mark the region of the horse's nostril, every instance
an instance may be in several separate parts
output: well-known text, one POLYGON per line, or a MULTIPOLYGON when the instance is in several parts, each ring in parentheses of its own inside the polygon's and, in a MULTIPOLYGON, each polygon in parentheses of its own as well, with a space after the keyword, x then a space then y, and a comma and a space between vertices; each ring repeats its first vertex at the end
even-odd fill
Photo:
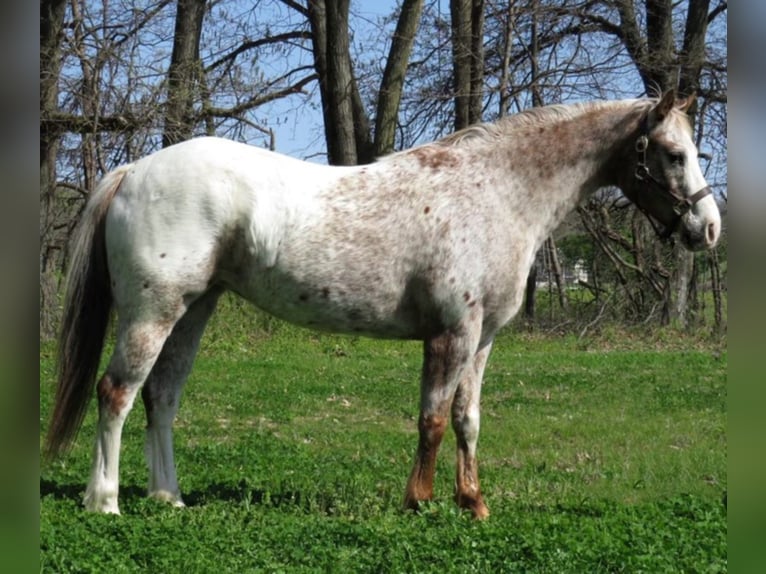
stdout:
POLYGON ((709 246, 711 246, 716 242, 717 236, 717 225, 712 222, 707 225, 706 230, 706 241, 709 246))

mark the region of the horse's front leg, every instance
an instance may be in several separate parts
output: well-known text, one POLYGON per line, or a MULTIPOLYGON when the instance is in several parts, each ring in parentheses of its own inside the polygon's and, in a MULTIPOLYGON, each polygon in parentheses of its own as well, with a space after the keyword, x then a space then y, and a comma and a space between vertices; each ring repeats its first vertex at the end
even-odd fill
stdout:
POLYGON ((458 327, 426 340, 424 344, 424 358, 421 383, 421 402, 418 426, 419 434, 419 441, 414 463, 406 488, 404 506, 409 509, 418 509, 420 501, 430 500, 433 495, 433 482, 437 453, 449 421, 450 409, 456 390, 466 368, 470 363, 476 349, 481 328, 480 321, 465 321, 458 327))
POLYGON ((457 459, 455 489, 455 500, 459 507, 470 510, 476 519, 483 519, 489 516, 489 511, 483 500, 480 489, 477 457, 476 452, 480 426, 480 396, 484 369, 491 350, 491 343, 478 351, 474 357, 472 364, 467 367, 458 386, 452 406, 452 422, 457 444, 457 459))

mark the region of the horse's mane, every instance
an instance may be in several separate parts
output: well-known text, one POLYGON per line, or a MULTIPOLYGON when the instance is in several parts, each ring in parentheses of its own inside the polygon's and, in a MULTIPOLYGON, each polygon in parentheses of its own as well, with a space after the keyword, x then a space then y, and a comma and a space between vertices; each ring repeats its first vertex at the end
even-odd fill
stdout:
MULTIPOLYGON (((533 108, 489 122, 481 123, 470 126, 433 142, 427 143, 412 149, 428 146, 449 147, 471 142, 493 140, 499 137, 510 135, 514 132, 526 128, 545 125, 573 119, 583 114, 594 110, 630 106, 647 110, 658 102, 660 98, 640 98, 640 99, 587 102, 568 104, 556 104, 533 108)), ((688 118, 685 113, 674 109, 673 117, 689 126, 688 118)), ((392 154, 392 156, 411 151, 411 149, 392 154)))
POLYGON ((449 147, 471 139, 492 139, 502 135, 507 135, 524 128, 546 125, 574 119, 584 113, 598 109, 614 108, 629 102, 637 105, 641 103, 647 107, 657 100, 649 99, 635 100, 588 102, 569 104, 555 104, 527 109, 518 113, 501 118, 494 122, 489 122, 472 125, 438 140, 432 143, 449 147))

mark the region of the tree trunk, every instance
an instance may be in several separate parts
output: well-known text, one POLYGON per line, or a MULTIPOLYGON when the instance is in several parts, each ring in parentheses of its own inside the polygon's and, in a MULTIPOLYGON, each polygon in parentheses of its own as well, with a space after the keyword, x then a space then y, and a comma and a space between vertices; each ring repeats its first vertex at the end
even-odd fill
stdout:
POLYGON ((469 124, 480 123, 483 118, 484 53, 484 38, 483 34, 484 24, 484 0, 471 0, 471 63, 469 109, 469 124))
POLYGON ((714 304, 714 324, 716 331, 720 331, 723 327, 722 314, 722 295, 720 275, 720 267, 718 259, 717 252, 714 250, 709 253, 708 258, 711 275, 711 286, 714 304))
POLYGON ((559 305, 562 310, 568 309, 566 291, 563 274, 554 238, 551 236, 545 241, 545 246, 548 252, 548 258, 553 276, 553 278, 557 288, 559 305))
MULTIPOLYGON (((530 32, 530 62, 532 102, 534 107, 538 107, 543 106, 543 100, 538 80, 539 73, 538 68, 538 50, 539 52, 537 33, 538 4, 537 0, 532 0, 530 8, 532 21, 530 32)), ((525 294, 525 316, 529 321, 534 320, 536 299, 535 294, 537 283, 538 264, 535 263, 531 270, 527 279, 525 294)), ((542 249, 547 249, 550 238, 546 240, 542 249)))
MULTIPOLYGON (((691 0, 688 7, 682 52, 680 56, 681 64, 681 71, 678 86, 680 94, 687 96, 698 93, 699 87, 699 80, 705 57, 704 50, 709 4, 709 0, 691 0)), ((686 327, 689 323, 689 309, 698 306, 697 295, 697 290, 692 288, 696 282, 692 275, 695 271, 694 260, 694 255, 676 244, 678 267, 677 278, 672 287, 672 294, 675 298, 674 316, 682 326, 686 327), (690 274, 685 277, 683 273, 690 274)), ((697 126, 697 104, 695 100, 687 111, 693 126, 697 126)))
POLYGON ((312 42, 315 59, 315 66, 319 77, 329 164, 336 165, 353 165, 357 163, 357 156, 354 114, 354 93, 356 88, 353 78, 350 57, 348 28, 349 0, 340 0, 328 2, 321 0, 310 0, 309 5, 309 19, 312 31, 312 42))
MULTIPOLYGON (((48 128, 49 124, 41 122, 40 137, 40 281, 40 335, 44 340, 55 336, 58 322, 58 310, 57 299, 58 283, 55 272, 56 266, 55 247, 52 243, 53 209, 56 179, 56 159, 60 135, 48 128)), ((57 111, 58 82, 61 65, 61 43, 66 0, 41 0, 40 9, 40 108, 41 118, 51 115, 57 111)))
MULTIPOLYGON (((678 83, 679 92, 683 95, 694 95, 699 89, 699 80, 705 57, 704 51, 705 37, 707 30, 707 18, 709 6, 709 0, 691 0, 688 6, 682 51, 680 55, 681 71, 678 83)), ((673 279, 671 297, 675 297, 675 304, 673 308, 673 316, 684 328, 689 322, 689 308, 697 306, 697 291, 692 288, 696 282, 692 275, 695 271, 694 260, 694 255, 676 243, 675 247, 678 266, 676 274, 673 279)), ((697 127, 697 105, 695 100, 687 112, 693 125, 697 127)))
POLYGON ((456 131, 481 121, 483 100, 483 42, 484 4, 483 0, 450 0, 453 60, 453 79, 455 110, 454 127, 456 131))
POLYGON ((664 91, 676 87, 678 80, 676 73, 676 66, 672 25, 672 0, 646 0, 646 27, 647 45, 649 49, 646 61, 642 64, 646 70, 646 77, 648 81, 647 90, 650 94, 657 89, 664 91))
POLYGON ((535 261, 530 269, 526 282, 525 289, 524 312, 524 317, 529 322, 533 322, 535 315, 535 300, 537 284, 538 265, 536 261, 535 261))
POLYGON ((510 81, 510 64, 513 47, 513 24, 514 10, 512 2, 509 1, 505 16, 506 20, 503 29, 503 56, 499 88, 500 92, 498 116, 505 117, 508 113, 511 90, 510 81))
POLYGON ((689 294, 692 281, 691 277, 693 271, 694 255, 677 244, 674 248, 676 258, 674 274, 671 277, 671 311, 670 316, 671 322, 676 321, 679 327, 684 328, 688 327, 689 323, 688 311, 689 307, 689 294))
POLYGON ((348 28, 348 20, 350 0, 337 0, 326 3, 327 31, 327 70, 330 81, 328 87, 329 103, 335 113, 334 138, 334 157, 331 164, 354 165, 357 161, 352 92, 353 82, 350 55, 348 28))
POLYGON ((454 128, 456 132, 470 125, 469 114, 469 103, 471 80, 470 40, 471 27, 470 18, 470 0, 450 0, 451 27, 452 33, 453 71, 454 109, 454 128))
POLYGON ((530 46, 529 50, 530 58, 531 83, 532 103, 533 107, 542 107, 544 104, 539 78, 539 52, 538 29, 538 0, 532 0, 531 5, 531 15, 530 46))
POLYGON ((327 55, 327 20, 324 0, 308 0, 308 15, 311 31, 312 48, 314 59, 314 67, 318 76, 323 116, 323 124, 328 156, 328 163, 333 164, 333 151, 330 146, 334 146, 334 121, 333 112, 330 106, 329 85, 327 55))
POLYGON ((199 55, 199 48, 207 0, 178 0, 172 56, 168 71, 168 91, 163 138, 163 148, 193 137, 195 122, 194 103, 202 98, 198 95, 202 68, 199 55))
MULTIPOLYGON (((709 0, 690 0, 687 14, 681 58, 681 70, 679 82, 679 92, 683 97, 698 93, 700 85, 700 75, 705 59, 705 38, 707 31, 709 0)), ((697 106, 695 101, 687 111, 692 120, 692 124, 695 125, 697 106)))
POLYGON ((380 156, 392 152, 394 148, 399 106, 410 54, 423 8, 423 0, 404 0, 399 17, 381 82, 378 98, 375 127, 374 150, 374 156, 380 156))
POLYGON ((84 30, 86 26, 83 16, 83 10, 86 0, 76 0, 71 3, 73 25, 72 40, 79 59, 82 73, 81 104, 84 116, 91 119, 92 129, 81 132, 82 166, 84 189, 89 190, 94 189, 100 175, 98 164, 97 135, 100 113, 99 101, 100 97, 98 81, 100 74, 101 63, 99 58, 92 59, 87 56, 87 41, 84 36, 84 30))
POLYGON ((379 89, 376 111, 374 141, 371 137, 370 121, 362 100, 353 72, 350 53, 348 32, 349 0, 326 2, 322 0, 310 0, 308 7, 308 15, 311 28, 315 67, 319 80, 323 109, 323 116, 329 163, 337 165, 369 163, 379 156, 389 153, 394 149, 399 107, 410 55, 423 8, 424 0, 404 0, 401 9, 379 89))

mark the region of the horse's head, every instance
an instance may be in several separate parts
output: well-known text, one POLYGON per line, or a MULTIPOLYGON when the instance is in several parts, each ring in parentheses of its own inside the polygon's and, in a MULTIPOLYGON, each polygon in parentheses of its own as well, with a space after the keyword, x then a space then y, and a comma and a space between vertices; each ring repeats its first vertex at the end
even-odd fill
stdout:
POLYGON ((633 161, 633 171, 627 182, 621 187, 630 200, 647 215, 660 236, 666 238, 677 230, 684 246, 691 250, 700 250, 713 247, 717 243, 721 229, 721 220, 718 207, 699 165, 697 149, 692 139, 692 131, 686 112, 693 99, 677 101, 673 91, 665 94, 643 119, 632 153, 633 161))

